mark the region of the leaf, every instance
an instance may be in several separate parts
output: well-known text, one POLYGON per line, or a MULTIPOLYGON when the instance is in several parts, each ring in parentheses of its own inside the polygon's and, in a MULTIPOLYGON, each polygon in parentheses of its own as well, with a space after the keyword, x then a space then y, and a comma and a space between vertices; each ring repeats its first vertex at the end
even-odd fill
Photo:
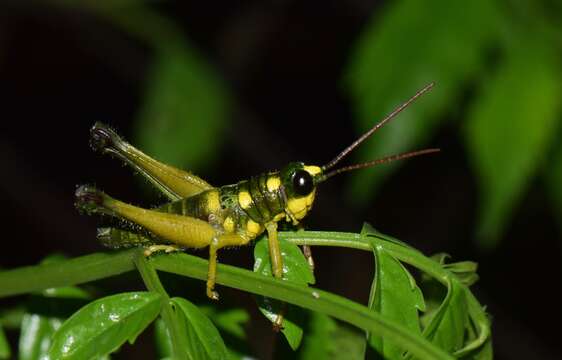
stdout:
POLYGON ((465 288, 455 280, 448 279, 448 290, 447 295, 437 312, 432 318, 430 322, 423 332, 423 336, 442 349, 450 353, 463 347, 464 334, 468 319, 467 306, 465 298, 465 288))
MULTIPOLYGON (((42 296, 50 298, 56 298, 79 299, 88 300, 92 298, 92 297, 87 291, 75 286, 63 286, 65 287, 49 288, 45 289, 39 292, 42 296)), ((68 259, 66 256, 58 253, 47 255, 39 264, 53 264, 61 262, 68 259)))
POLYGON ((366 340, 363 332, 346 324, 340 323, 325 314, 315 312, 311 312, 304 341, 298 358, 302 360, 324 359, 339 360, 355 360, 364 359, 366 340))
POLYGON ((478 264, 476 262, 468 261, 459 262, 444 264, 443 268, 448 270, 452 272, 458 279, 461 283, 467 286, 471 286, 478 281, 479 277, 477 273, 478 264))
POLYGON ((25 307, 22 305, 17 305, 10 308, 0 309, 0 325, 7 329, 20 329, 22 320, 24 315, 25 315, 26 311, 25 307))
MULTIPOLYGON (((418 310, 425 310, 425 305, 422 293, 412 276, 401 263, 379 245, 379 240, 374 237, 369 237, 375 258, 376 267, 369 300, 369 308, 379 313, 385 317, 405 327, 412 333, 421 335, 418 310)), ((400 359, 405 350, 393 342, 374 334, 369 334, 369 343, 380 354, 388 359, 400 359)))
POLYGON ((158 356, 160 359, 167 358, 172 358, 172 344, 170 335, 168 329, 165 324, 162 318, 158 318, 154 323, 154 330, 155 342, 158 356))
POLYGON ((560 231, 562 232, 562 161, 562 143, 559 143, 556 149, 554 157, 552 162, 547 165, 548 172, 546 173, 547 179, 547 186, 555 213, 555 216, 558 221, 557 222, 560 227, 560 231))
POLYGON ((158 52, 147 81, 145 99, 136 124, 136 135, 141 149, 163 162, 180 167, 200 168, 211 163, 222 140, 222 131, 226 125, 229 101, 226 88, 215 72, 193 50, 184 46, 183 48, 158 52))
POLYGON ((0 359, 9 359, 11 355, 11 351, 10 346, 5 335, 5 333, 2 326, 0 324, 0 359))
POLYGON ((461 358, 461 359, 472 360, 493 360, 493 353, 492 340, 490 337, 482 347, 473 352, 466 356, 461 358))
MULTIPOLYGON (((46 359, 52 342, 52 336, 59 329, 66 318, 87 300, 91 299, 90 293, 76 286, 62 286, 64 287, 50 288, 35 292, 36 295, 32 296, 27 303, 26 310, 21 319, 19 345, 19 360, 25 360, 46 359)), ((64 261, 66 257, 60 254, 53 254, 44 258, 40 263, 41 265, 54 264, 64 261)))
POLYGON ((45 359, 47 356, 49 348, 52 343, 51 339, 54 333, 59 329, 62 324, 64 319, 46 316, 38 314, 31 314, 29 313, 24 315, 21 325, 21 331, 19 341, 19 349, 18 351, 20 360, 28 360, 45 359))
POLYGON ((194 305, 190 302, 182 298, 177 297, 170 300, 175 309, 176 314, 187 336, 189 345, 188 352, 191 356, 191 359, 226 359, 229 355, 225 345, 218 331, 209 318, 194 305))
POLYGON ((492 248, 496 245, 513 209, 541 162, 540 160, 555 139, 556 130, 560 117, 561 94, 560 69, 557 63, 557 56, 539 39, 522 36, 521 45, 508 49, 507 57, 495 77, 485 84, 480 97, 474 104, 468 117, 466 129, 466 143, 471 162, 478 179, 481 195, 481 207, 478 231, 480 245, 486 248, 492 248))
POLYGON ((333 355, 332 359, 359 360, 364 359, 366 341, 364 333, 355 328, 340 323, 334 334, 332 341, 337 348, 337 352, 333 355))
MULTIPOLYGON (((277 318, 278 314, 284 313, 283 327, 282 332, 293 350, 297 349, 302 339, 303 331, 302 326, 298 320, 302 320, 302 315, 298 309, 294 307, 281 302, 264 297, 259 297, 258 302, 260 306, 260 310, 270 321, 274 322, 277 318)), ((315 282, 313 273, 306 259, 297 245, 285 241, 279 240, 283 262, 283 280, 288 281, 305 286, 315 282)), ((267 276, 272 276, 271 265, 269 254, 268 241, 267 237, 264 237, 256 243, 254 250, 254 272, 267 276)))
POLYGON ((200 306, 199 309, 211 319, 218 328, 240 340, 246 340, 246 334, 244 326, 250 319, 248 312, 244 309, 239 308, 237 309, 232 309, 221 311, 209 306, 200 306))
POLYGON ((159 313, 162 305, 162 299, 159 294, 152 292, 132 292, 123 293, 99 299, 86 305, 68 319, 63 324, 54 335, 49 354, 49 359, 86 359, 96 356, 106 355, 116 350, 126 341, 133 343, 136 338, 156 317, 159 313))
POLYGON ((304 360, 329 359, 337 359, 337 355, 348 357, 348 353, 340 351, 340 348, 338 342, 341 338, 335 337, 338 325, 333 319, 326 315, 320 313, 312 312, 308 324, 307 335, 304 339, 300 354, 299 359, 304 360))
MULTIPOLYGON (((426 1, 405 0, 390 3, 382 17, 377 16, 365 29, 355 44, 355 50, 349 62, 346 73, 346 83, 356 115, 358 128, 365 130, 411 96, 425 84, 436 81, 434 90, 420 99, 376 135, 377 139, 363 144, 359 150, 361 159, 372 159, 413 149, 419 144, 426 143, 436 128, 443 112, 454 107, 461 97, 464 84, 482 69, 486 55, 485 49, 496 39, 503 20, 493 1, 481 0, 465 2, 460 6, 456 3, 444 0, 430 0, 426 1)), ((354 174, 349 189, 354 200, 365 202, 395 166, 386 165, 374 171, 361 171, 354 174)))
POLYGON ((40 292, 44 297, 53 298, 60 298, 90 300, 92 297, 87 291, 75 286, 65 286, 67 287, 49 288, 45 289, 40 292))

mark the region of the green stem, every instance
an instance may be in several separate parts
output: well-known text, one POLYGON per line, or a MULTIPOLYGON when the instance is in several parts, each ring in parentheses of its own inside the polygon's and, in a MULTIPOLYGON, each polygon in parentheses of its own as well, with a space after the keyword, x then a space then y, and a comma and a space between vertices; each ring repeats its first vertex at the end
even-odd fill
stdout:
MULTIPOLYGON (((308 231, 301 231, 297 232, 279 232, 279 238, 299 245, 322 246, 341 247, 357 249, 367 251, 372 251, 369 240, 358 234, 354 233, 332 232, 308 231)), ((401 245, 382 235, 370 235, 386 241, 380 244, 388 252, 401 261, 411 265, 432 276, 446 286, 447 279, 450 275, 448 271, 443 269, 439 264, 425 256, 415 249, 401 245)))
MULTIPOLYGON (((343 298, 317 289, 298 286, 285 281, 268 278, 252 272, 225 265, 219 265, 218 270, 217 283, 249 292, 274 298, 329 315, 368 331, 373 332, 397 342, 416 356, 435 359, 447 359, 451 357, 424 339, 412 335, 404 328, 388 321, 366 307, 343 298)), ((21 294, 46 288, 73 285, 120 274, 135 269, 135 260, 136 249, 109 254, 94 254, 57 263, 21 268, 0 273, 0 297, 21 294)), ((294 233, 280 232, 280 238, 300 245, 335 246, 371 251, 368 240, 358 234, 326 232, 298 232, 294 233)), ((145 263, 153 265, 155 269, 206 280, 207 275, 207 261, 187 254, 172 254, 164 256, 157 256, 145 263)), ((438 263, 424 256, 416 250, 396 243, 380 235, 382 246, 399 260, 409 264, 433 276, 442 282, 451 274, 440 267, 438 263)), ((162 285, 150 277, 146 269, 141 265, 139 269, 149 288, 158 289, 162 285)))
POLYGON ((173 356, 174 359, 192 359, 191 354, 187 350, 188 346, 183 342, 184 338, 181 333, 177 321, 175 321, 174 310, 171 305, 169 296, 160 281, 157 273, 151 264, 146 259, 143 249, 139 249, 134 255, 133 260, 148 290, 159 293, 164 299, 161 315, 164 322, 169 330, 173 356))
POLYGON ((28 293, 48 288, 60 287, 89 282, 121 274, 135 269, 133 259, 136 249, 131 249, 123 251, 108 253, 97 253, 53 263, 33 266, 28 266, 0 272, 0 297, 11 296, 28 293))
MULTIPOLYGON (((231 266, 225 265, 220 265, 217 272, 217 283, 252 293, 277 299, 315 311, 320 312, 349 323, 365 330, 379 334, 402 345, 409 351, 421 358, 432 359, 452 359, 452 357, 423 338, 413 335, 406 329, 387 320, 364 306, 341 297, 318 289, 296 285, 289 282, 268 277, 231 266)), ((206 280, 207 274, 207 261, 202 259, 185 254, 173 254, 166 256, 159 256, 150 260, 156 269, 202 280, 206 280)))
MULTIPOLYGON (((419 357, 435 359, 450 359, 450 356, 424 339, 412 335, 404 328, 394 324, 363 306, 336 295, 310 288, 293 285, 288 282, 267 277, 245 270, 225 265, 218 265, 217 283, 227 286, 278 299, 333 316, 363 329, 391 338, 419 357)), ((0 297, 25 293, 45 288, 74 285, 119 274, 135 269, 134 258, 136 249, 123 251, 112 255, 95 254, 51 264, 29 267, 7 271, 0 273, 0 297)), ((206 260, 186 254, 170 254, 157 256, 148 261, 158 270, 170 272, 205 280, 207 275, 208 264, 206 260)))

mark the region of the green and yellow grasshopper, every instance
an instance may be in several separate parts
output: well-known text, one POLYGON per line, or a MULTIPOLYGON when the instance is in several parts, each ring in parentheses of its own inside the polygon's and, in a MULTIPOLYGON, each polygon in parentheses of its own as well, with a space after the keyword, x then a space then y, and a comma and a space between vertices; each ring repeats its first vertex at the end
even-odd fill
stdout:
POLYGON ((434 85, 429 84, 397 108, 324 166, 310 165, 294 161, 281 170, 265 173, 232 185, 214 187, 195 175, 154 160, 120 138, 113 130, 97 122, 91 130, 91 144, 94 149, 117 157, 136 170, 168 197, 171 201, 157 208, 148 210, 121 202, 90 186, 85 185, 78 187, 75 194, 77 207, 85 212, 111 215, 131 224, 135 232, 111 228, 98 229, 98 238, 107 245, 114 247, 140 245, 146 247, 145 254, 149 255, 153 252, 162 250, 169 251, 185 248, 200 248, 209 247, 209 263, 206 287, 207 296, 217 301, 218 295, 214 289, 215 285, 217 262, 217 251, 223 247, 246 245, 267 230, 272 271, 276 278, 282 278, 283 262, 278 242, 277 223, 283 219, 297 226, 307 214, 314 203, 317 185, 336 174, 392 161, 435 152, 440 149, 428 149, 400 154, 359 164, 333 169, 345 156, 434 85))

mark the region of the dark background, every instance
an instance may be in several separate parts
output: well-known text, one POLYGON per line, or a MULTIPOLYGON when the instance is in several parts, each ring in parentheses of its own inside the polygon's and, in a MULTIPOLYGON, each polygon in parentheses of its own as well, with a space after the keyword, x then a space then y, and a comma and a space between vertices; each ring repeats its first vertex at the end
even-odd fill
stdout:
MULTIPOLYGON (((114 196, 140 205, 152 205, 157 199, 143 190, 136 178, 116 161, 93 153, 88 146, 89 129, 96 120, 108 123, 133 142, 131 129, 143 95, 147 69, 154 54, 141 43, 91 13, 37 3, 30 5, 8 1, 0 4, 0 195, 3 200, 1 267, 10 268, 37 263, 46 255, 57 251, 74 256, 105 250, 94 240, 98 219, 80 215, 73 207, 73 191, 78 184, 94 183, 114 196)), ((224 77, 236 100, 216 163, 197 172, 214 185, 229 184, 267 170, 279 168, 293 159, 320 164, 329 160, 357 136, 348 99, 341 85, 341 73, 353 42, 367 22, 377 18, 384 5, 355 0, 347 2, 235 2, 156 2, 154 8, 177 21, 195 46, 224 77)), ((359 231, 363 221, 428 253, 448 252, 457 260, 477 260, 481 278, 473 290, 492 315, 495 354, 497 359, 561 358, 557 321, 562 320, 560 231, 541 187, 535 181, 526 191, 499 246, 490 252, 479 251, 472 237, 477 215, 477 191, 454 121, 442 126, 429 145, 443 149, 439 155, 408 161, 388 179, 367 207, 356 208, 341 189, 346 185, 346 176, 335 178, 320 188, 314 210, 307 220, 307 228, 317 230, 359 231), (531 256, 539 237, 543 251, 531 256)), ((365 303, 373 271, 371 253, 337 249, 314 249, 319 287, 365 303)), ((257 357, 268 358, 276 341, 248 296, 224 289, 252 312, 251 343, 257 357)), ((221 262, 252 268, 250 247, 220 252, 221 262)), ((126 347, 118 357, 139 356, 134 347, 126 347)))

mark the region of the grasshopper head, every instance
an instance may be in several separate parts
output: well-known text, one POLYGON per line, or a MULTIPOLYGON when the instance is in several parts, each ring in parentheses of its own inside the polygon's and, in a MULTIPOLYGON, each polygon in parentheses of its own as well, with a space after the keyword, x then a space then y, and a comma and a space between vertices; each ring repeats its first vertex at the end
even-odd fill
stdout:
POLYGON ((322 173, 322 169, 318 166, 310 165, 306 165, 300 162, 294 162, 286 166, 280 173, 282 183, 286 198, 286 212, 289 218, 296 224, 300 220, 305 217, 311 208, 315 198, 317 180, 322 173))
POLYGON ((323 166, 306 165, 299 162, 289 164, 286 168, 281 171, 281 180, 285 191, 287 204, 285 211, 294 224, 306 216, 314 201, 316 189, 318 184, 335 175, 345 172, 369 167, 398 160, 426 154, 438 152, 440 149, 427 149, 394 155, 358 164, 346 166, 334 169, 335 166, 353 150, 374 133, 387 123, 419 97, 433 87, 433 82, 423 88, 407 101, 398 107, 349 146, 328 163, 323 166))

